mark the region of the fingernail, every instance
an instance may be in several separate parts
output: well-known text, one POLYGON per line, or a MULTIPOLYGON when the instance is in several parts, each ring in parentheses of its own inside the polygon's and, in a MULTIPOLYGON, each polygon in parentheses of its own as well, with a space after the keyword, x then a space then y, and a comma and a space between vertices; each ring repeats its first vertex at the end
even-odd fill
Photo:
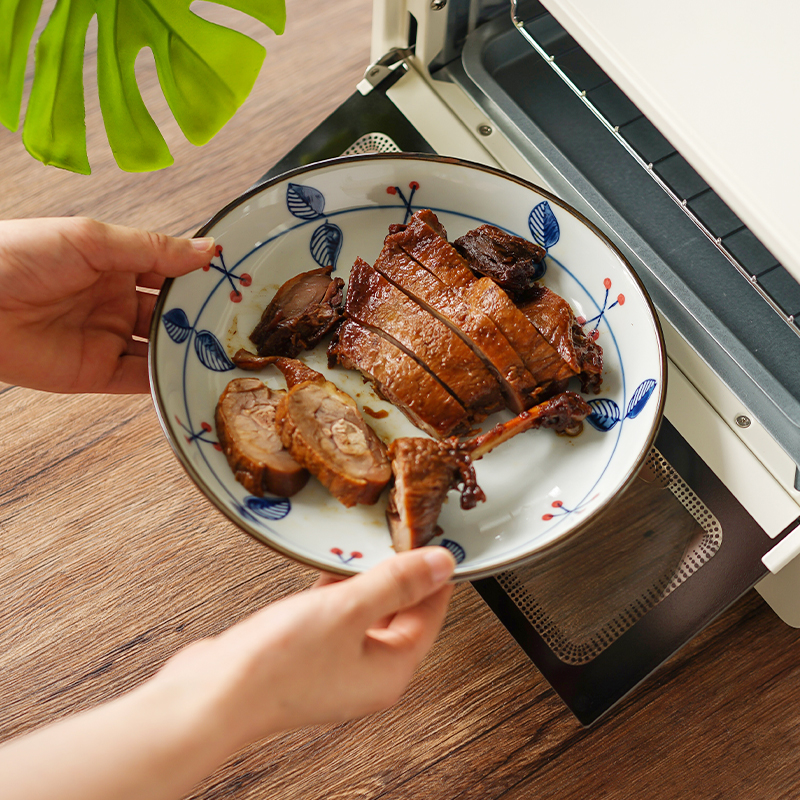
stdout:
POLYGON ((193 247, 200 252, 206 252, 212 249, 215 241, 213 237, 205 237, 203 238, 193 238, 190 240, 193 247))
POLYGON ((430 569, 433 580, 437 583, 443 583, 452 576, 455 566, 455 560, 447 549, 440 546, 424 547, 424 557, 430 569))

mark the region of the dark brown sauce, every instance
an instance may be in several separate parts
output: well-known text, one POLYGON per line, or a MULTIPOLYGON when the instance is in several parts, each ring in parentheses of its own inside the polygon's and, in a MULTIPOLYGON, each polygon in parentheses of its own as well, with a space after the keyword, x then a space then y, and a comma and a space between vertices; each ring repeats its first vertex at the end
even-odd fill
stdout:
POLYGON ((364 412, 374 418, 378 419, 382 419, 387 417, 389 412, 386 410, 382 410, 376 411, 367 406, 363 407, 364 412))

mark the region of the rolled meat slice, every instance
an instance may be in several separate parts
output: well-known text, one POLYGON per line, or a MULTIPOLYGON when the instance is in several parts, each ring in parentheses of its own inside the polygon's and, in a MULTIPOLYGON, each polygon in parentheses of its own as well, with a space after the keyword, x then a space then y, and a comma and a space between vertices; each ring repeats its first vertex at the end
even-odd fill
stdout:
POLYGON ((271 390, 256 378, 239 378, 231 381, 223 392, 217 404, 215 418, 217 433, 222 449, 236 478, 251 494, 262 496, 266 493, 287 497, 292 496, 305 486, 310 474, 291 457, 283 445, 275 425, 276 409, 286 392, 282 390, 271 390))
POLYGON ((276 411, 276 425, 283 444, 294 459, 315 476, 335 498, 348 508, 357 504, 374 505, 391 478, 391 470, 385 446, 362 416, 354 400, 322 376, 301 364, 296 369, 289 363, 292 359, 276 359, 276 363, 289 381, 300 372, 300 367, 318 377, 294 383, 281 401, 276 411))

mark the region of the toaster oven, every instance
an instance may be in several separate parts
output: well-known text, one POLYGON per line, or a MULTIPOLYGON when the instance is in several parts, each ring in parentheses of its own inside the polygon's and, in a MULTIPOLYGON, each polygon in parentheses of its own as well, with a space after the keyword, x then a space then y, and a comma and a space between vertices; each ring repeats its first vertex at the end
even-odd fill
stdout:
POLYGON ((755 587, 786 623, 800 628, 800 280, 800 227, 789 219, 798 208, 785 162, 779 175, 789 102, 772 116, 775 84, 767 60, 755 45, 743 50, 719 1, 697 14, 682 0, 670 6, 670 20, 627 0, 374 0, 372 58, 352 96, 265 175, 262 181, 297 166, 349 153, 399 151, 433 152, 498 167, 545 187, 578 209, 618 245, 650 292, 664 330, 669 366, 666 411, 658 437, 638 478, 592 528, 567 547, 522 568, 474 583, 477 590, 582 724, 594 723, 740 596, 755 587), (762 134, 756 145, 742 121, 744 100, 768 114, 753 122, 762 134), (672 62, 646 36, 655 29, 672 62))

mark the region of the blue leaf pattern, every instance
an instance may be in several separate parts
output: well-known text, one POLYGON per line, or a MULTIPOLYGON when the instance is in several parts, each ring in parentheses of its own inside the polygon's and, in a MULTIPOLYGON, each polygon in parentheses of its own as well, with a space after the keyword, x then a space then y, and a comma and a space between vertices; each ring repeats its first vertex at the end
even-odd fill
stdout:
POLYGON ((197 356, 203 365, 207 368, 215 371, 222 372, 236 368, 215 335, 208 330, 197 332, 194 343, 197 356))
POLYGON ((289 513, 291 509, 291 504, 289 498, 272 498, 251 496, 246 498, 245 503, 247 509, 260 517, 267 519, 271 521, 276 521, 285 518, 289 513))
POLYGON ((465 550, 461 545, 454 541, 449 539, 443 539, 440 544, 451 552, 454 557, 457 564, 463 562, 466 556, 465 550))
POLYGON ((588 401, 592 411, 587 420, 593 427, 602 432, 607 432, 611 430, 620 422, 621 416, 619 405, 615 401, 603 398, 588 401))
POLYGON ((332 266, 335 270, 337 259, 342 248, 343 234, 340 228, 332 223, 326 222, 315 230, 311 238, 310 246, 312 257, 322 267, 332 266))
POLYGON ((308 220, 315 219, 323 216, 325 201, 321 192, 311 187, 290 183, 287 188, 286 200, 288 209, 292 215, 301 219, 308 220))
POLYGON ((647 379, 640 384, 635 391, 628 406, 626 414, 626 418, 633 419, 642 411, 653 392, 656 386, 656 381, 653 379, 647 379))
POLYGON ((547 201, 541 201, 530 213, 528 222, 530 231, 534 240, 540 245, 546 249, 550 248, 558 242, 560 237, 560 228, 554 213, 547 201))
POLYGON ((179 308, 173 308, 162 316, 165 328, 170 338, 177 343, 183 343, 188 338, 192 331, 192 327, 183 309, 179 308))

